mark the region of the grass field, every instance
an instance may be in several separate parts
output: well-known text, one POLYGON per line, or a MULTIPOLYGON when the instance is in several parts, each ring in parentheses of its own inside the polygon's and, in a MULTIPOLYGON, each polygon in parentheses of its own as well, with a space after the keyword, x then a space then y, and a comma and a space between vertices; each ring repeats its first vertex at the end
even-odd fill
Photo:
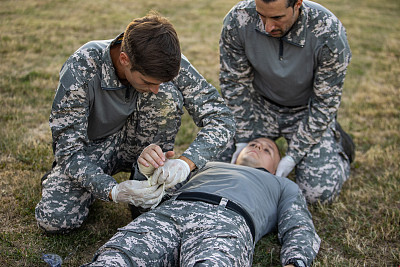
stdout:
MULTIPOLYGON (((0 225, 0 266, 47 266, 41 259, 42 253, 56 253, 64 259, 64 266, 77 266, 89 261, 97 248, 112 236, 116 229, 128 223, 131 218, 127 206, 97 201, 93 206, 89 220, 82 228, 68 235, 45 235, 37 228, 34 216, 34 208, 40 197, 40 177, 50 168, 52 160, 51 141, 48 119, 60 68, 69 55, 87 41, 98 39, 110 39, 118 35, 133 18, 142 16, 152 9, 169 18, 175 26, 180 38, 183 52, 203 75, 218 88, 218 41, 223 17, 237 0, 161 0, 157 1, 97 0, 0 0, 0 225)), ((400 21, 399 17, 400 5, 399 0, 324 0, 320 3, 334 12, 346 27, 353 56, 346 79, 342 103, 338 119, 345 130, 351 133, 357 146, 356 160, 352 165, 351 179, 346 183, 338 200, 333 205, 316 205, 310 207, 318 233, 322 239, 321 248, 313 266, 400 266, 400 21)), ((254 266, 279 266, 279 245, 275 235, 268 235, 257 244, 254 266)), ((186 116, 177 140, 177 151, 182 151, 192 140, 197 130, 186 116)), ((127 179, 125 173, 115 177, 119 180, 127 179)))

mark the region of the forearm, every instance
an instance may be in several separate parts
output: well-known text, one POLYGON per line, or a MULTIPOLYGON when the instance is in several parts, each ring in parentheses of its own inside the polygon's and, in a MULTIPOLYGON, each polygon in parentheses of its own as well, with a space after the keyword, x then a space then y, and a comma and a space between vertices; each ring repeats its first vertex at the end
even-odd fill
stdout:
POLYGON ((305 200, 299 189, 298 196, 289 208, 279 215, 278 237, 282 245, 281 254, 281 261, 283 266, 289 259, 301 259, 309 267, 319 251, 320 239, 315 230, 311 215, 308 210, 305 200))
POLYGON ((201 168, 209 161, 217 157, 225 148, 227 144, 233 137, 235 130, 235 122, 232 113, 227 106, 215 87, 208 83, 191 65, 188 61, 182 63, 180 75, 173 81, 182 93, 185 107, 194 122, 200 129, 195 139, 190 145, 188 149, 182 155, 194 163, 197 168, 201 168))
POLYGON ((56 165, 59 165, 63 173, 69 177, 83 188, 95 196, 95 198, 105 200, 109 200, 108 194, 109 194, 111 190, 117 183, 113 177, 104 173, 104 171, 98 166, 81 154, 79 157, 76 153, 74 156, 68 158, 68 160, 62 160, 56 165))
POLYGON ((75 91, 67 91, 60 84, 50 117, 50 125, 52 132, 54 153, 55 159, 62 172, 75 182, 93 194, 98 198, 108 200, 108 194, 112 187, 116 182, 111 176, 104 174, 103 170, 92 160, 86 154, 87 148, 89 141, 87 134, 87 118, 88 110, 85 91, 79 88, 75 91))
POLYGON ((184 161, 189 165, 190 171, 192 171, 197 167, 195 163, 186 157, 185 156, 181 156, 178 158, 184 161))
POLYGON ((237 127, 235 136, 236 142, 247 142, 252 138, 254 123, 254 116, 251 92, 252 92, 253 70, 248 60, 238 33, 235 27, 230 28, 224 27, 221 34, 220 45, 220 74, 219 79, 220 81, 221 93, 228 106, 233 113, 235 118, 237 127))
POLYGON ((342 55, 333 53, 328 47, 324 47, 319 58, 320 62, 315 74, 314 87, 314 94, 309 103, 308 112, 299 125, 297 132, 292 137, 288 148, 287 155, 291 155, 297 164, 311 149, 311 147, 319 142, 323 134, 336 117, 338 109, 340 105, 343 87, 348 61, 344 60, 342 55))
POLYGON ((236 124, 235 142, 246 142, 250 141, 253 137, 255 121, 253 100, 252 99, 251 94, 247 86, 237 83, 229 83, 221 81, 221 91, 226 102, 226 103, 232 112, 234 116, 236 124))
POLYGON ((226 117, 217 115, 217 116, 206 124, 198 133, 195 139, 185 151, 182 156, 188 159, 194 163, 198 169, 203 167, 207 162, 212 160, 218 158, 219 154, 225 149, 227 144, 233 138, 235 130, 235 125, 234 120, 230 112, 226 107, 227 113, 226 117))

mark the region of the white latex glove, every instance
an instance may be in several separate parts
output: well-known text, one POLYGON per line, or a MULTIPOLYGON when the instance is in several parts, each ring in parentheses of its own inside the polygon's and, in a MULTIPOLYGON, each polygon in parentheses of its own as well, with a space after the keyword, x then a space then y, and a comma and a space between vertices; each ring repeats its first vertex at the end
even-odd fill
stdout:
MULTIPOLYGON (((157 197, 151 198, 144 202, 143 204, 139 205, 137 205, 145 209, 152 209, 156 207, 161 201, 165 193, 165 184, 161 185, 163 186, 159 186, 163 189, 162 190, 161 194, 157 197)), ((141 173, 148 179, 148 185, 152 184, 151 183, 151 178, 156 168, 151 165, 150 165, 147 167, 138 162, 138 168, 141 173)), ((157 184, 153 186, 157 186, 159 184, 157 184)))
POLYGON ((147 204, 154 203, 160 198, 162 198, 164 186, 156 185, 151 186, 148 180, 142 181, 133 180, 129 180, 120 183, 113 187, 111 192, 112 200, 117 203, 129 203, 134 205, 140 207, 147 204))
POLYGON ((282 158, 279 163, 276 172, 276 176, 287 177, 289 174, 294 168, 296 164, 295 163, 294 159, 290 156, 286 156, 282 158))
POLYGON ((236 143, 236 149, 233 155, 232 156, 231 163, 234 164, 236 163, 237 158, 242 150, 246 147, 248 143, 236 143))
POLYGON ((158 197, 157 196, 153 198, 147 198, 143 204, 139 205, 139 207, 141 207, 145 209, 152 209, 159 205, 165 193, 165 184, 161 185, 163 186, 159 186, 159 188, 157 191, 158 193, 160 189, 161 189, 160 193, 158 197))
POLYGON ((185 181, 190 173, 190 168, 188 164, 184 161, 180 159, 168 159, 163 166, 156 169, 153 175, 150 180, 150 185, 161 184, 165 184, 165 189, 172 188, 177 184, 185 181))

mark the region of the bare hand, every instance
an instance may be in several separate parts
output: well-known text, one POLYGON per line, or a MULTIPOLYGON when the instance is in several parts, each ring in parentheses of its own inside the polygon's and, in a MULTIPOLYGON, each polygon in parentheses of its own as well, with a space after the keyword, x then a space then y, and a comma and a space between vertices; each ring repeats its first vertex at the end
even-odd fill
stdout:
POLYGON ((151 165, 155 168, 157 168, 164 165, 164 163, 168 158, 172 158, 175 154, 174 151, 169 151, 164 154, 160 146, 153 144, 151 144, 145 148, 142 152, 138 159, 138 163, 142 164, 143 166, 148 167, 151 165))

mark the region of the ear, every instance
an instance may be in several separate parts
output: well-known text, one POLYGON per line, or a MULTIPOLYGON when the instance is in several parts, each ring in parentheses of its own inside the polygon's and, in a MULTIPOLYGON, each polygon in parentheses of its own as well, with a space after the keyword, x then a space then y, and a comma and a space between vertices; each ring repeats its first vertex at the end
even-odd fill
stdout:
POLYGON ((294 7, 298 9, 301 7, 303 0, 297 0, 297 2, 296 2, 294 7))
POLYGON ((130 66, 131 64, 130 60, 128 56, 125 52, 120 52, 119 56, 119 60, 122 65, 125 66, 130 66))

